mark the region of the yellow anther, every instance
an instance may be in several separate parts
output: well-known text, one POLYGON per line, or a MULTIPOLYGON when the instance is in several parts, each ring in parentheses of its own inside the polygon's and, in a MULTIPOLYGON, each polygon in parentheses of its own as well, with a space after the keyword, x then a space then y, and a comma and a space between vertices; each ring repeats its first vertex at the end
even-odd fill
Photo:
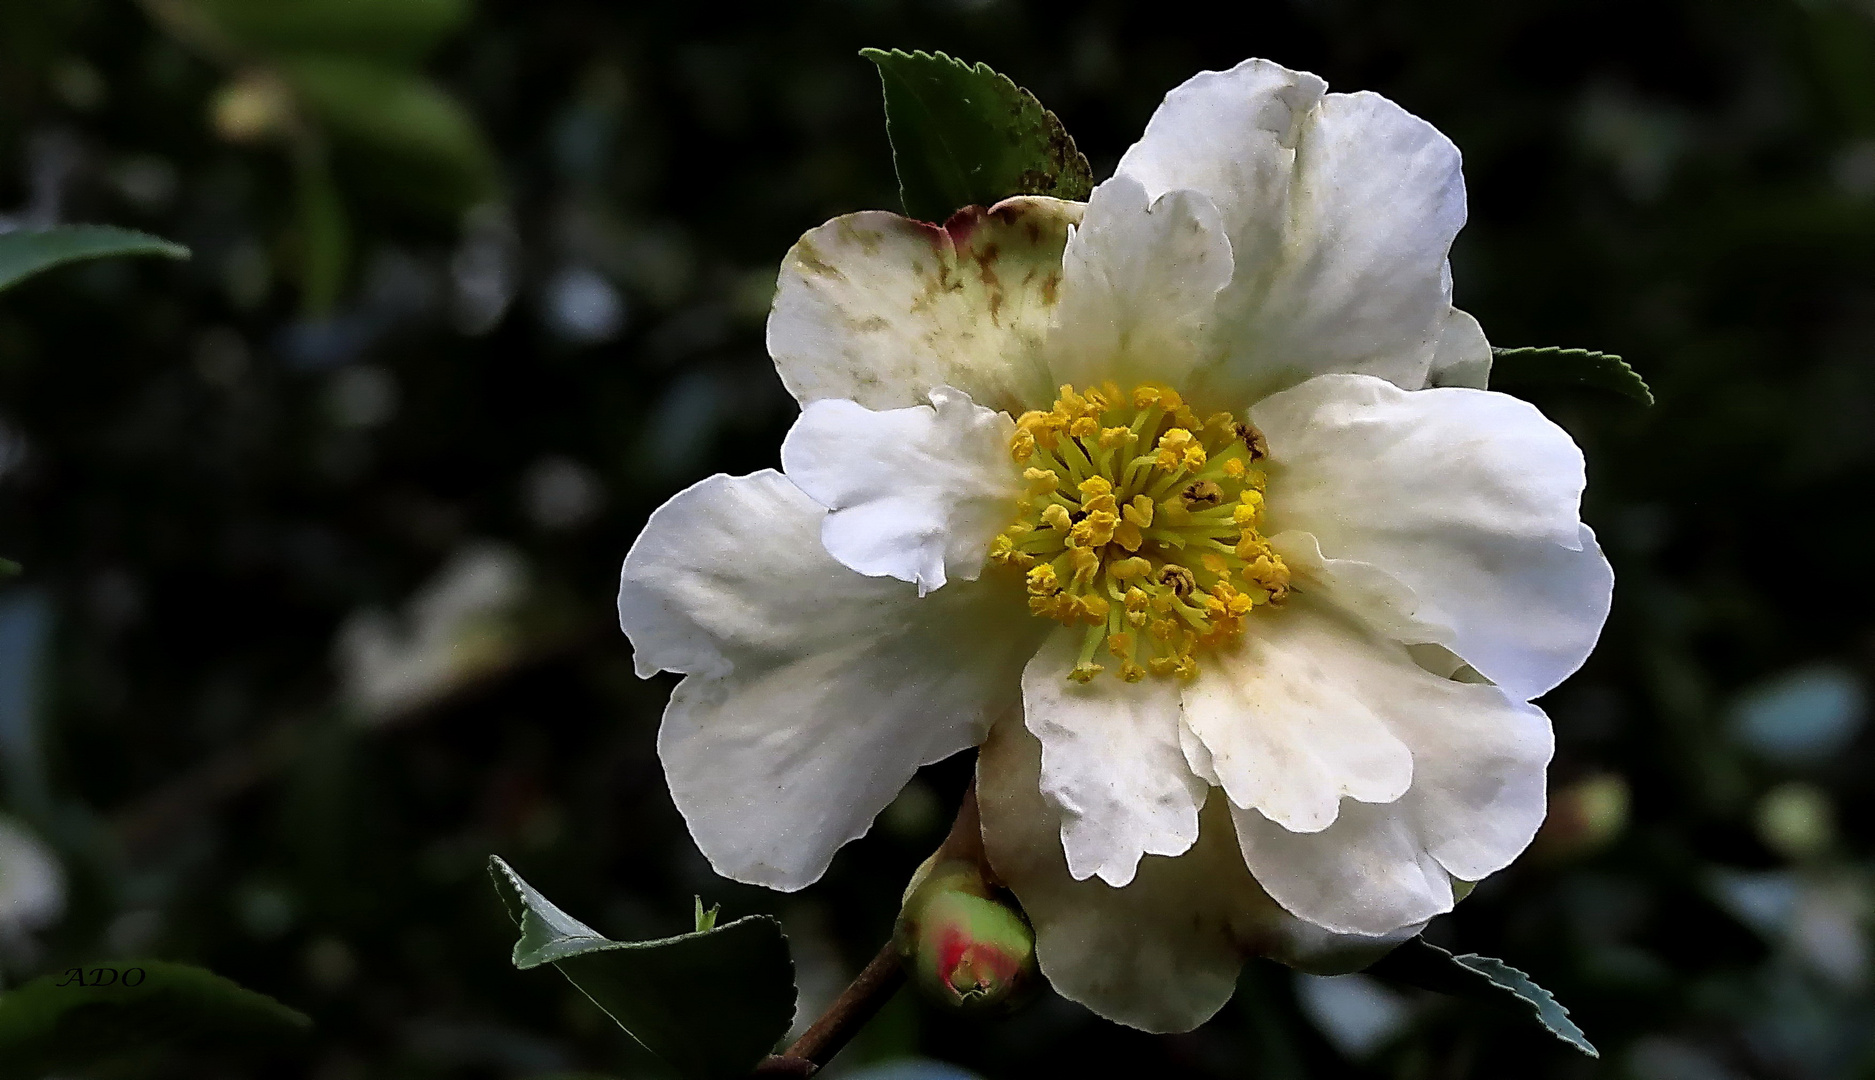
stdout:
POLYGON ((1115 528, 1113 541, 1128 552, 1136 552, 1144 545, 1144 536, 1140 527, 1130 521, 1123 521, 1115 528))
POLYGON ((1057 574, 1051 565, 1044 564, 1035 566, 1027 572, 1026 578, 1028 593, 1037 596, 1049 596, 1061 591, 1057 574))
POLYGON ((1108 575, 1121 582, 1130 582, 1144 577, 1152 571, 1152 563, 1144 558, 1136 556, 1115 561, 1108 568, 1108 575))
POLYGON ((1124 520, 1142 529, 1148 528, 1153 524, 1155 503, 1144 494, 1133 496, 1122 511, 1124 520))
POLYGON ((1023 476, 1031 494, 1045 494, 1054 490, 1059 486, 1060 480, 1058 474, 1053 470, 1046 470, 1038 468, 1029 468, 1024 471, 1023 476))
POLYGON ((1024 571, 1029 607, 1035 615, 1085 629, 1086 639, 1071 678, 1087 682, 1104 668, 1090 659, 1103 648, 1121 661, 1116 674, 1129 682, 1154 674, 1193 678, 1199 666, 1194 650, 1225 645, 1242 632, 1254 607, 1279 601, 1289 592, 1289 571, 1262 536, 1264 473, 1250 466, 1244 448, 1260 453, 1256 433, 1223 411, 1200 418, 1174 390, 1150 383, 1127 390, 1108 382, 1081 390, 1065 384, 1051 409, 1023 412, 1009 443, 1025 492, 1015 502, 1016 519, 990 542, 989 560, 1024 571))
POLYGON ((1012 458, 1019 463, 1025 463, 1032 459, 1037 447, 1035 435, 1030 429, 1020 429, 1011 437, 1010 450, 1012 458))

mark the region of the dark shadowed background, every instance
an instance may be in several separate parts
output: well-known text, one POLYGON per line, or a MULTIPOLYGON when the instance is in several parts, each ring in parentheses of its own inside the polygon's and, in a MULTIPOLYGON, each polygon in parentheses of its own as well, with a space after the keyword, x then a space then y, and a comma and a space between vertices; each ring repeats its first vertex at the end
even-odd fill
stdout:
POLYGON ((316 1034, 270 1060, 146 1062, 126 1077, 480 1080, 658 1076, 654 1065, 554 972, 510 969, 512 933, 482 868, 498 852, 565 908, 616 938, 685 930, 693 898, 781 916, 794 942, 807 1009, 817 1011, 886 937, 903 880, 942 835, 969 763, 931 768, 815 888, 788 897, 717 880, 692 845, 663 788, 653 738, 669 680, 637 681, 612 608, 619 561, 651 507, 706 474, 769 467, 795 410, 763 354, 762 325, 778 261, 795 236, 836 213, 897 203, 875 72, 858 47, 937 48, 996 66, 1055 108, 1103 178, 1166 91, 1195 72, 1258 54, 1393 98, 1448 133, 1465 152, 1472 215, 1453 255, 1457 295, 1499 345, 1580 345, 1622 353, 1653 383, 1656 408, 1566 389, 1531 396, 1588 449, 1590 520, 1618 569, 1616 610, 1596 657, 1545 702, 1559 732, 1550 824, 1521 864, 1487 882, 1429 936, 1523 966, 1567 1003, 1605 1058, 1585 1060, 1509 1014, 1253 964, 1235 1001, 1197 1033, 1155 1038, 1112 1026, 1053 996, 1007 1022, 959 1021, 901 995, 837 1068, 921 1055, 989 1077, 1620 1077, 1676 1080, 1875 1077, 1875 1000, 1870 987, 1875 740, 1862 724, 1875 640, 1875 4, 1865 0, 1259 2, 1233 5, 817 0, 761 7, 533 0, 40 0, 0 4, 0 214, 11 227, 86 220, 138 226, 192 246, 192 263, 110 262, 62 269, 0 297, 0 551, 27 568, 0 592, 0 973, 7 984, 88 961, 150 956, 199 962, 310 1013, 316 1034))

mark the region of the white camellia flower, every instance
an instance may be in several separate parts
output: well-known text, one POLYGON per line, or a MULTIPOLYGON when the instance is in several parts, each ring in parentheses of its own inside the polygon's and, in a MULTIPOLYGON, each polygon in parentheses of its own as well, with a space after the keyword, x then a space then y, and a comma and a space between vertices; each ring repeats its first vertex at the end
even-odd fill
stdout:
POLYGON ((1087 204, 1024 196, 932 226, 880 211, 843 216, 807 234, 786 257, 767 333, 772 357, 803 412, 781 448, 784 471, 702 480, 655 512, 624 563, 619 608, 641 675, 680 671, 658 744, 676 805, 718 873, 783 890, 811 884, 922 766, 978 744, 978 792, 988 858, 1036 925, 1040 966, 1060 992, 1115 1020, 1159 1032, 1193 1028, 1227 1001, 1245 956, 1267 955, 1319 972, 1360 967, 1522 852, 1544 816, 1550 723, 1530 701, 1568 677, 1591 651, 1609 608, 1613 574, 1579 513, 1585 461, 1568 435, 1524 401, 1482 389, 1492 355, 1477 322, 1452 306, 1448 250, 1466 215, 1459 151, 1435 129, 1380 96, 1331 94, 1317 77, 1254 60, 1178 87, 1087 204))

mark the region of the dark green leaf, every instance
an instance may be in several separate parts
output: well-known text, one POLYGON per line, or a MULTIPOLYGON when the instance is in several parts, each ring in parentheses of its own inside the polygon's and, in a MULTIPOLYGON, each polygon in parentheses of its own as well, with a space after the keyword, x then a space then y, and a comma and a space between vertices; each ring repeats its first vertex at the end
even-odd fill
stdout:
POLYGON ((476 121, 454 100, 427 79, 400 69, 368 61, 329 57, 300 57, 280 65, 303 108, 329 132, 340 148, 363 153, 387 167, 365 170, 371 178, 398 185, 398 196, 453 213, 492 196, 498 185, 494 158, 476 121))
POLYGON ((13 577, 23 573, 23 566, 15 560, 0 558, 0 579, 13 577))
POLYGON ((1087 198, 1092 188, 1091 169, 1056 116, 1041 105, 1033 95, 982 63, 972 66, 943 54, 865 49, 860 54, 878 65, 883 85, 887 126, 906 214, 922 220, 941 222, 965 205, 989 206, 1012 195, 1031 194, 1078 200, 1087 198))
POLYGON ((1618 355, 1583 349, 1551 347, 1494 348, 1490 382, 1493 389, 1512 391, 1519 387, 1538 385, 1576 385, 1613 392, 1647 405, 1654 404, 1653 394, 1643 379, 1618 355))
POLYGON ((466 20, 470 9, 464 0, 196 0, 193 5, 220 33, 243 48, 267 54, 307 53, 352 54, 410 63, 419 61, 466 20))
POLYGON ((1514 999, 1522 1003, 1550 1033, 1589 1056, 1599 1058, 1599 1053, 1569 1016, 1569 1011, 1524 973, 1496 959, 1475 954, 1455 955, 1416 936, 1367 969, 1367 973, 1379 978, 1462 997, 1496 1001, 1514 999))
POLYGON ((45 976, 0 996, 0 1061, 7 1064, 5 1075, 33 1077, 50 1072, 69 1073, 130 1055, 166 1049, 199 1053, 220 1049, 266 1049, 303 1034, 312 1026, 306 1016, 201 968, 160 961, 136 961, 91 965, 45 976))
POLYGON ((169 241, 133 230, 102 225, 71 225, 42 230, 0 233, 0 291, 8 288, 29 276, 66 263, 113 256, 154 255, 184 260, 191 254, 187 248, 169 241))
POLYGON ((629 1033, 688 1080, 743 1080, 786 1032, 792 1020, 795 998, 793 965, 778 921, 764 916, 743 918, 711 929, 653 941, 631 943, 610 941, 557 908, 498 858, 490 858, 490 871, 499 894, 522 932, 511 957, 516 967, 526 970, 550 962, 629 1033))

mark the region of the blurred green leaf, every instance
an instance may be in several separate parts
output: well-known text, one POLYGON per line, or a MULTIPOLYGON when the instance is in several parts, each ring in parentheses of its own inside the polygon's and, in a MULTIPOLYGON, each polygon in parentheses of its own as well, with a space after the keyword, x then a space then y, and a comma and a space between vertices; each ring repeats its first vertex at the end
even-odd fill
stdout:
POLYGON ((162 961, 135 961, 75 968, 42 977, 0 997, 0 1061, 7 1064, 6 1076, 35 1077, 48 1072, 69 1073, 128 1055, 163 1050, 202 1052, 218 1049, 267 1049, 307 1033, 312 1024, 305 1015, 204 969, 162 961))
POLYGON ((956 210, 969 205, 989 206, 1011 195, 1031 194, 1078 200, 1087 198, 1093 185, 1090 166, 1056 116, 1026 90, 984 64, 970 65, 941 53, 864 49, 860 54, 878 65, 883 86, 887 126, 906 214, 924 221, 943 222, 956 210))
POLYGON ((324 128, 338 146, 362 151, 392 167, 369 170, 373 176, 400 184, 399 195, 438 209, 457 212, 492 196, 498 187, 495 160, 477 123, 456 101, 423 76, 382 64, 349 58, 303 56, 283 61, 280 68, 306 112, 324 128))
POLYGON ((324 159, 309 157, 297 163, 295 174, 296 228, 300 261, 302 309, 306 315, 317 317, 329 314, 341 293, 350 256, 351 232, 343 201, 324 159))
POLYGON ((767 916, 746 917, 711 929, 659 940, 632 943, 610 941, 557 908, 498 858, 490 858, 490 872, 497 890, 522 933, 511 959, 523 971, 551 962, 577 987, 643 1045, 689 1080, 742 1080, 786 1032, 792 1020, 796 995, 793 965, 779 922, 767 916))
POLYGON ((13 577, 23 573, 23 566, 15 560, 0 558, 0 579, 13 577))
POLYGON ((1494 348, 1490 382, 1493 389, 1513 391, 1519 387, 1549 385, 1576 385, 1612 392, 1650 406, 1655 400, 1645 381, 1618 355, 1583 349, 1551 347, 1494 348))
POLYGON ((177 259, 190 258, 190 251, 181 245, 133 230, 112 226, 88 225, 70 225, 41 230, 0 233, 0 291, 36 273, 71 262, 116 256, 153 255, 177 259))
POLYGON ((1365 970, 1370 976, 1470 999, 1505 1001, 1507 996, 1521 1002, 1550 1033, 1588 1056, 1599 1058, 1599 1053, 1569 1016, 1569 1011, 1521 971, 1493 958, 1474 954, 1455 955, 1416 936, 1365 970))
POLYGON ((471 11, 467 0, 194 0, 195 6, 221 33, 244 48, 272 54, 303 53, 347 54, 415 64, 464 23, 471 11))

